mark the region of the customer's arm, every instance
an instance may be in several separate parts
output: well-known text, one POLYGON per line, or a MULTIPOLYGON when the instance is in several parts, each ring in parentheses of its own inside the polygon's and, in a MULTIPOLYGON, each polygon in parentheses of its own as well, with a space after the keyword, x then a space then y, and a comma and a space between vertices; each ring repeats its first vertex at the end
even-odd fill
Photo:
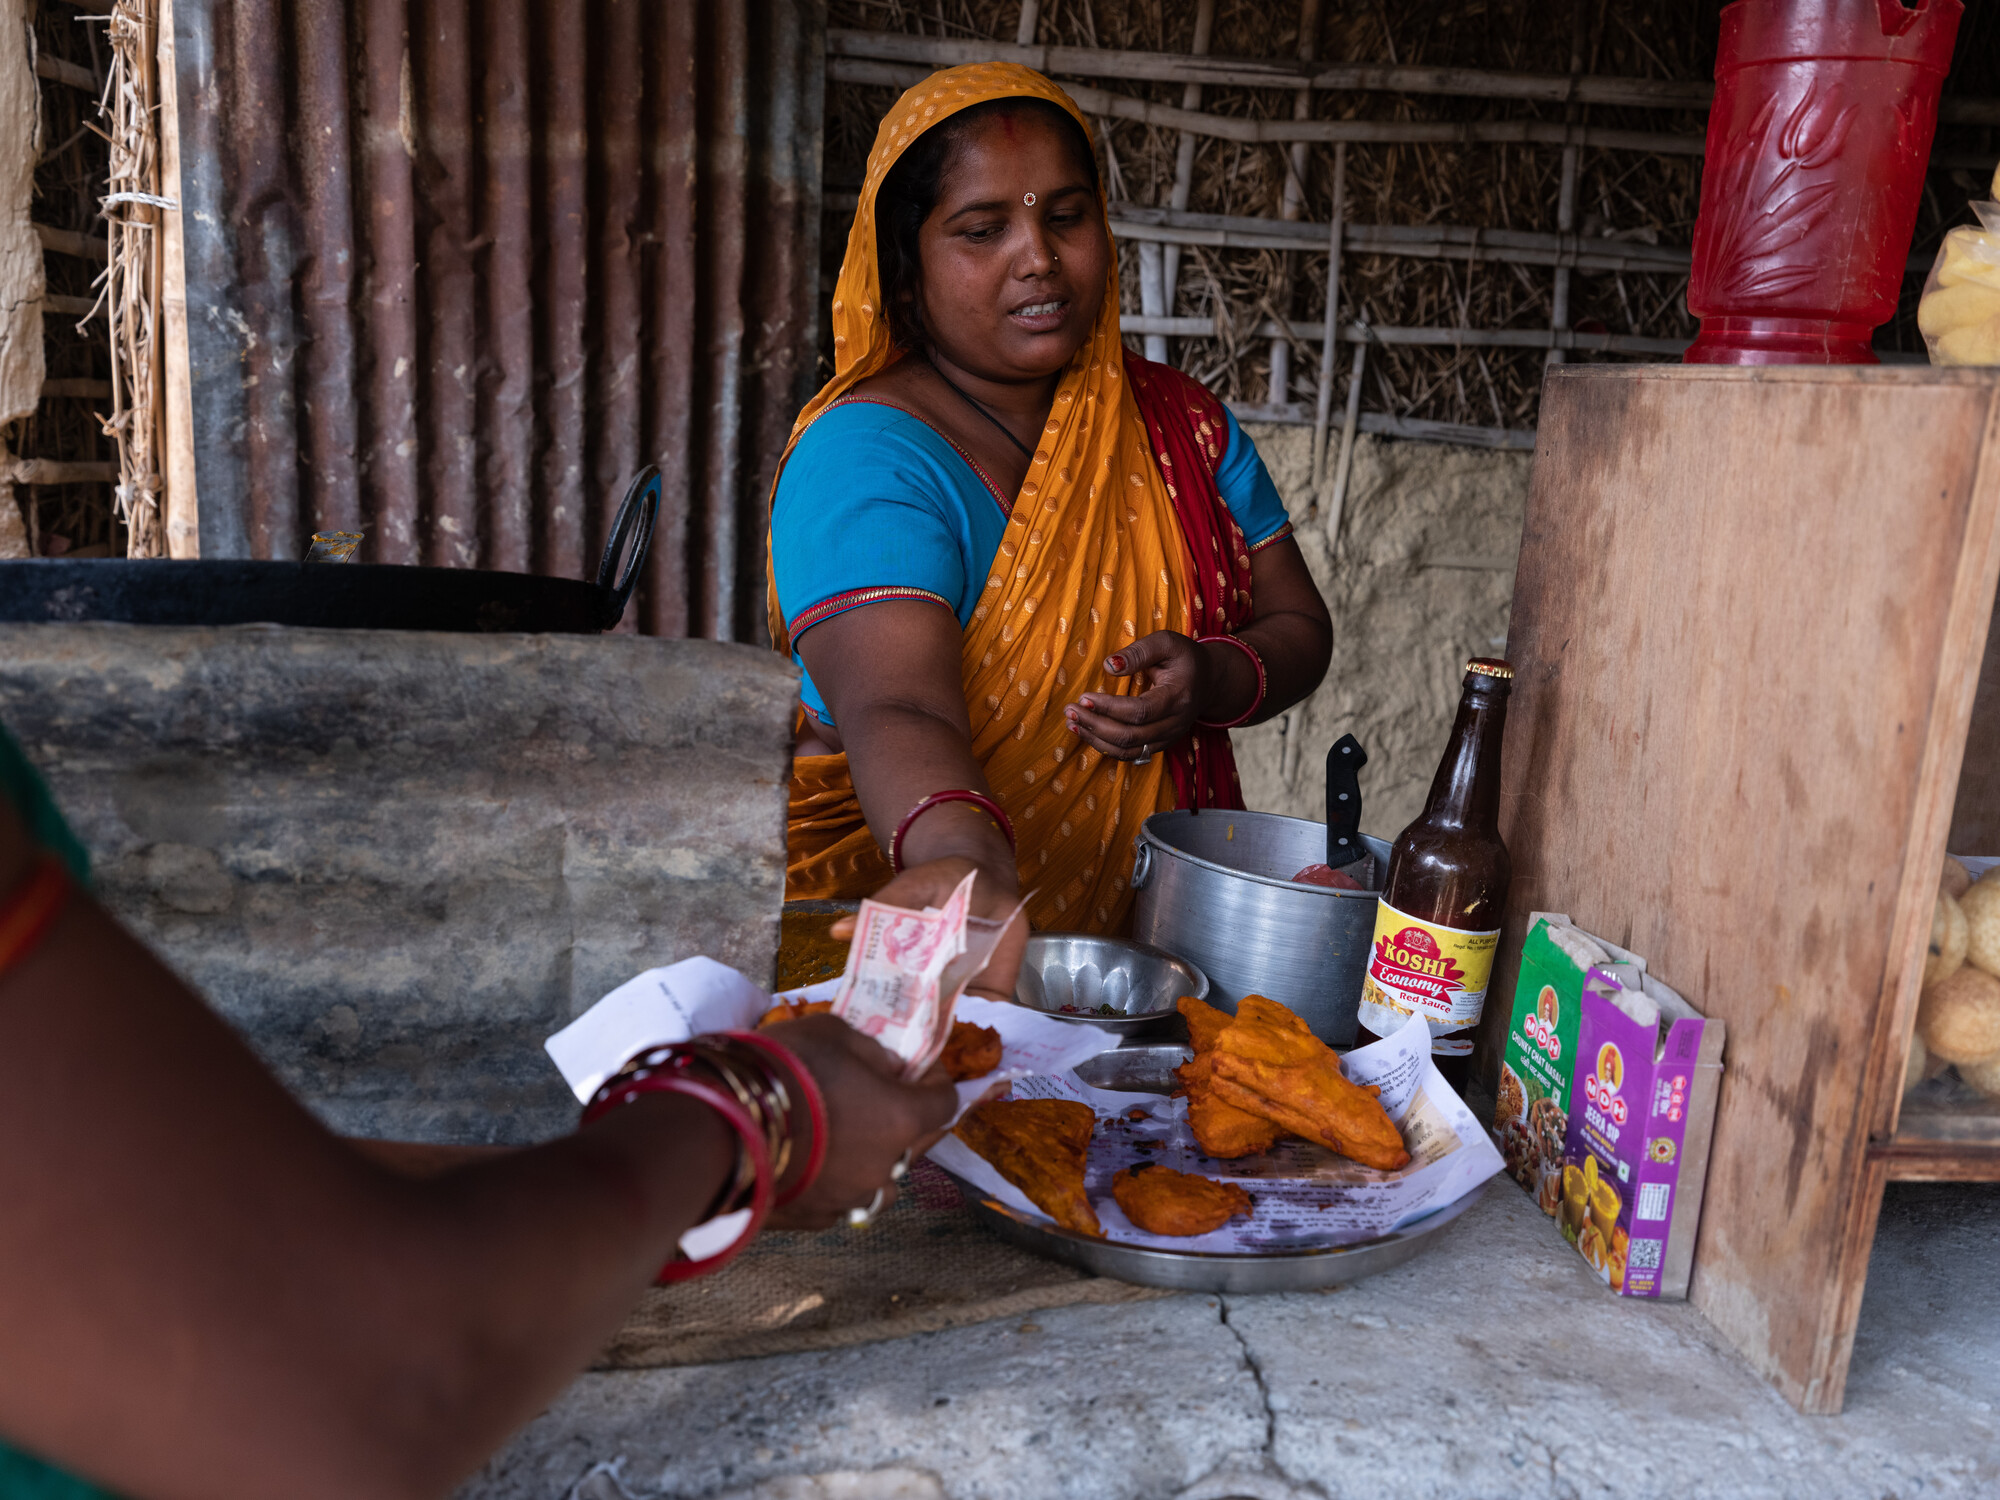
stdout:
MULTIPOLYGON (((704 1217, 735 1164, 736 1138, 714 1113, 682 1096, 650 1094, 570 1137, 420 1180, 381 1167, 330 1135, 285 1093, 222 1021, 81 891, 39 945, 0 978, 0 1434, 139 1500, 439 1496, 533 1414, 599 1350, 685 1230, 704 1217)), ((890 1055, 830 1017, 776 1031, 822 1084, 831 1120, 829 1164, 793 1221, 822 1223, 876 1191, 900 1152, 950 1118, 951 1089, 900 1085, 890 1055)), ((0 903, 28 878, 35 855, 12 809, 0 800, 0 903)))

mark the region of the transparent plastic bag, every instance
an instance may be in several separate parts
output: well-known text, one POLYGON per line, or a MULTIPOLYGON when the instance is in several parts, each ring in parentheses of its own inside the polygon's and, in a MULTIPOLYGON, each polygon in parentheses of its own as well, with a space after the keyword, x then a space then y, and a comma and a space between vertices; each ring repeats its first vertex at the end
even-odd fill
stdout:
MULTIPOLYGON (((2000 201, 1976 201, 1970 205, 1981 224, 1949 229, 1924 286, 1917 319, 1932 363, 1939 366, 2000 365, 2000 201)), ((1995 200, 2000 200, 2000 174, 1997 170, 1992 190, 1995 200)))

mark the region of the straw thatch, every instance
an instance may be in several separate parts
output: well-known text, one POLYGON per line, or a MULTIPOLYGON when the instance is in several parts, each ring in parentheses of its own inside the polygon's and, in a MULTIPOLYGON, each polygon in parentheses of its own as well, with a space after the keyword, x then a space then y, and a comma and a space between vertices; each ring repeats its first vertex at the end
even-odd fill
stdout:
POLYGON ((119 462, 115 507, 127 530, 129 557, 159 557, 167 555, 160 470, 164 424, 161 349, 158 338, 162 268, 162 210, 171 202, 160 195, 157 68, 157 0, 115 0, 107 28, 112 63, 101 108, 110 134, 109 193, 104 200, 110 249, 103 294, 111 357, 112 413, 103 426, 116 445, 119 462))

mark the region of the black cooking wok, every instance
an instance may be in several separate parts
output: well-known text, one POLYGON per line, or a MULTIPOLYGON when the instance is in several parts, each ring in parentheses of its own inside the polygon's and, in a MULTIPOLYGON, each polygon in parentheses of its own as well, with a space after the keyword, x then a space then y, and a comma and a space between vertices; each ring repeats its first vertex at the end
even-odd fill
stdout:
POLYGON ((648 466, 628 488, 594 582, 498 571, 377 564, 227 560, 42 559, 0 562, 0 622, 31 623, 98 621, 156 625, 226 625, 268 623, 290 626, 432 631, 597 633, 614 627, 622 617, 648 552, 660 503, 661 480, 657 466, 648 466))

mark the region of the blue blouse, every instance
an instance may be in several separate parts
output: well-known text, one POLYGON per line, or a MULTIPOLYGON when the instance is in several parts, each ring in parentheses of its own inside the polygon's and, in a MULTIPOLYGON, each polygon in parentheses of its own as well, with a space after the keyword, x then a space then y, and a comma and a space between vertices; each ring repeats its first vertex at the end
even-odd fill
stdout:
MULTIPOLYGON (((779 603, 798 659, 797 640, 811 627, 845 610, 889 598, 927 598, 954 610, 963 629, 970 618, 1007 526, 1011 502, 963 452, 924 421, 898 408, 860 398, 831 406, 802 436, 787 462, 776 489, 772 517, 772 558, 779 603)), ((1227 443, 1216 477, 1218 487, 1253 551, 1290 533, 1286 508, 1251 440, 1226 412, 1227 443)), ((809 674, 800 681, 804 705, 820 722, 834 722, 809 674)))

